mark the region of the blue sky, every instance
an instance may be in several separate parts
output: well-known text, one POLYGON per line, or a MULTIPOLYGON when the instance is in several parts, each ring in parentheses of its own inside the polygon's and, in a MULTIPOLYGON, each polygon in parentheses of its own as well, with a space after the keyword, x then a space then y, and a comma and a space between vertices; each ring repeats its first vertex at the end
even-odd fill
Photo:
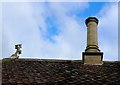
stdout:
POLYGON ((78 59, 81 60, 82 54, 84 51, 86 47, 86 35, 87 30, 85 24, 85 19, 89 17, 90 16, 94 16, 98 18, 99 20, 98 29, 99 43, 99 47, 102 52, 104 52, 104 60, 114 61, 118 60, 118 7, 117 2, 64 2, 13 2, 11 3, 5 2, 3 3, 2 4, 2 28, 2 47, 3 45, 2 52, 2 56, 5 57, 10 57, 11 54, 15 51, 14 49, 14 45, 18 43, 24 44, 23 45, 23 53, 20 58, 26 58, 53 59, 70 59, 74 60, 78 59))

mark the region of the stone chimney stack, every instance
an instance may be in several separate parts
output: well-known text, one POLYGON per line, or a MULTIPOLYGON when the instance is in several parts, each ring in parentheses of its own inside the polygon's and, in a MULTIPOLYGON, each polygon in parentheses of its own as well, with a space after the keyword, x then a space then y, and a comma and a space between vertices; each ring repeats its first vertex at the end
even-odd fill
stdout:
POLYGON ((82 55, 83 59, 83 63, 86 64, 98 65, 102 65, 103 61, 102 63, 103 54, 104 53, 100 52, 98 45, 98 38, 97 27, 99 20, 95 17, 90 17, 86 19, 85 23, 87 27, 87 46, 85 50, 85 53, 84 51, 82 55))

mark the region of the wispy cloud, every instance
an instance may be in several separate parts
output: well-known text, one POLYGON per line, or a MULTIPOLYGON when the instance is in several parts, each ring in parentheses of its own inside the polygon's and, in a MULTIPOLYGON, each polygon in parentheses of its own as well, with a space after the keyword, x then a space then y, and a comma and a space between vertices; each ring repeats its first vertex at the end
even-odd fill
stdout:
POLYGON ((0 53, 1 51, 0 56, 0 60, 2 57, 2 3, 0 3, 0 13, 1 11, 0 16, 0 53))
POLYGON ((70 9, 68 3, 62 4, 63 3, 32 3, 34 4, 28 3, 14 3, 8 4, 10 3, 7 3, 3 4, 3 25, 4 29, 3 31, 5 35, 6 36, 3 40, 3 46, 8 46, 8 48, 4 49, 3 47, 3 56, 8 56, 13 52, 12 48, 13 49, 14 44, 18 43, 22 43, 24 47, 23 49, 24 55, 24 56, 33 57, 33 56, 41 58, 68 58, 68 59, 73 56, 77 56, 77 54, 79 58, 82 50, 82 49, 79 48, 84 46, 79 43, 81 40, 81 42, 85 40, 86 39, 82 39, 83 33, 80 27, 80 23, 77 22, 72 15, 69 15, 69 12, 76 11, 79 7, 79 11, 83 7, 88 6, 85 4, 76 4, 78 3, 73 4, 73 8, 76 8, 73 10, 70 9), (48 21, 46 20, 48 16, 53 16, 56 18, 58 25, 58 30, 60 31, 58 35, 51 36, 51 40, 52 38, 55 42, 55 44, 50 41, 49 38, 46 38, 42 35, 47 35, 48 31, 47 24, 48 21), (78 43, 80 47, 77 46, 78 43), (7 54, 6 51, 9 51, 7 54), (8 50, 6 49, 11 48, 8 50), (10 21, 11 19, 12 21, 12 22, 10 21), (39 7, 39 11, 38 9, 39 7))
POLYGON ((119 2, 119 0, 98 0, 100 1, 96 0, 1 0, 0 2, 119 2))
MULTIPOLYGON (((70 59, 81 59, 81 54, 84 50, 86 47, 86 28, 84 22, 84 18, 77 14, 84 13, 85 13, 84 17, 86 17, 86 9, 90 9, 89 3, 88 2, 80 3, 72 3, 66 2, 62 3, 55 2, 47 3, 49 2, 43 3, 44 2, 36 3, 17 3, 13 2, 15 3, 4 3, 3 6, 3 47, 4 45, 3 52, 3 56, 5 57, 9 57, 11 53, 15 52, 14 51, 14 47, 13 46, 17 43, 22 43, 23 45, 23 53, 22 57, 41 58, 49 58, 70 59)), ((117 13, 117 6, 114 4, 110 5, 107 5, 97 13, 95 15, 100 19, 99 30, 99 42, 100 48, 105 54, 105 60, 116 60, 118 56, 117 53, 117 33, 116 35, 117 30, 117 26, 116 22, 117 18, 116 11, 117 13), (114 51, 110 48, 115 48, 115 50, 114 51), (114 18, 112 17, 115 16, 114 18)))
POLYGON ((118 60, 118 3, 111 3, 113 4, 109 4, 105 6, 104 7, 99 13, 98 15, 100 16, 100 20, 99 31, 100 32, 99 34, 100 38, 99 36, 100 40, 100 46, 103 51, 105 56, 104 59, 107 60, 118 60))

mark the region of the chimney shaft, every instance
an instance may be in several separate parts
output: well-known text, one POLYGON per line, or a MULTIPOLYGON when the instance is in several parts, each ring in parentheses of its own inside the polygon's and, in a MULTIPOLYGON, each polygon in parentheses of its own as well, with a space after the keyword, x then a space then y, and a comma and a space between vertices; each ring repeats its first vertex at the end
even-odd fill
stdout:
POLYGON ((88 52, 100 52, 100 50, 98 48, 98 36, 97 31, 98 19, 95 17, 91 17, 87 18, 85 22, 87 27, 87 46, 85 51, 88 52))
POLYGON ((85 51, 85 53, 84 51, 82 55, 83 61, 83 63, 86 64, 98 65, 102 65, 104 63, 102 61, 103 55, 102 51, 101 53, 98 46, 98 39, 97 26, 99 21, 98 20, 96 17, 90 17, 88 18, 87 18, 85 22, 87 27, 87 45, 85 51))

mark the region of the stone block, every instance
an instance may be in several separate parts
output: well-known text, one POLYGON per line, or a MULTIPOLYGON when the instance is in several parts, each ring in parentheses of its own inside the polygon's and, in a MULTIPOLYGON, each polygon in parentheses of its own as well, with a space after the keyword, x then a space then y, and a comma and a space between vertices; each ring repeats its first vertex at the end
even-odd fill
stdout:
POLYGON ((103 60, 103 53, 101 52, 83 52, 82 56, 83 60, 82 58, 84 64, 98 65, 102 65, 103 63, 102 58, 103 60))

